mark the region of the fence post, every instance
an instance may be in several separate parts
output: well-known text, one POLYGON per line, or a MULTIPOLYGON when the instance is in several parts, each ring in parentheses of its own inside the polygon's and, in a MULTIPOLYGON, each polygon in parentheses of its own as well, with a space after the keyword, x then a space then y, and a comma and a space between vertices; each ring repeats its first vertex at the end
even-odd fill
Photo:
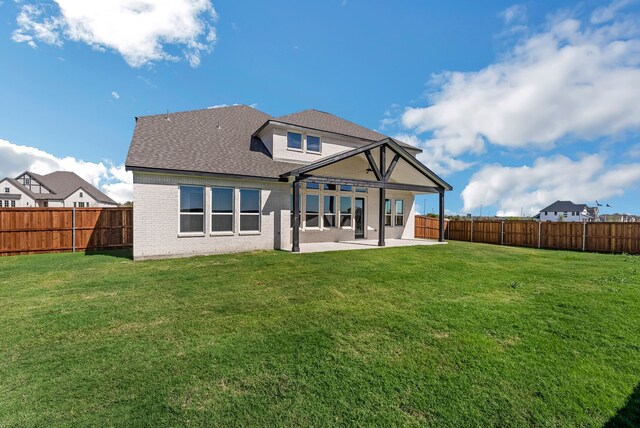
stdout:
POLYGON ((470 242, 473 242, 473 220, 471 220, 470 238, 470 242))
POLYGON ((502 221, 501 224, 501 245, 504 245, 504 221, 502 221))
POLYGON ((72 252, 76 252, 76 208, 75 205, 72 209, 72 252))
POLYGON ((538 248, 541 248, 541 226, 542 222, 540 220, 538 223, 538 248))
POLYGON ((585 251, 586 245, 586 222, 583 222, 582 247, 582 251, 585 251))

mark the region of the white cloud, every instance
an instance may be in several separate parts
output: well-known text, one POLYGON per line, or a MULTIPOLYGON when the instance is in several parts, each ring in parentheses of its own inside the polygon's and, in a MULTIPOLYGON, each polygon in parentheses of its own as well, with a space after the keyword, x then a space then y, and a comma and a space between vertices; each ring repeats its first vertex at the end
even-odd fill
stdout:
POLYGON ((47 174, 54 171, 70 171, 74 172, 95 186, 99 188, 109 196, 118 202, 124 202, 132 200, 132 175, 124 170, 124 165, 116 166, 107 161, 98 163, 88 162, 71 157, 59 158, 42 150, 33 147, 17 145, 0 138, 0 158, 4 160, 0 165, 0 177, 15 177, 25 171, 30 171, 40 174, 47 174))
POLYGON ((210 52, 217 38, 216 31, 213 25, 217 15, 210 0, 120 0, 98 1, 76 0, 49 1, 22 5, 16 21, 18 26, 11 38, 16 42, 25 42, 35 48, 38 41, 61 47, 64 39, 85 43, 97 50, 113 49, 121 54, 130 66, 137 67, 153 62, 164 60, 176 61, 180 57, 166 51, 165 45, 174 45, 182 51, 182 56, 195 68, 201 63, 201 53, 210 52))
POLYGON ((594 154, 575 160, 562 156, 536 159, 532 166, 511 167, 499 165, 486 166, 472 176, 469 183, 461 193, 464 204, 464 212, 470 212, 477 207, 490 205, 497 206, 499 215, 519 215, 522 208, 526 214, 534 214, 549 204, 557 200, 571 200, 576 203, 593 204, 595 200, 622 195, 627 188, 638 184, 640 177, 640 163, 611 165, 606 165, 604 155, 594 154))
POLYGON ((591 15, 591 20, 590 20, 592 24, 601 24, 613 20, 618 12, 625 7, 635 1, 633 0, 614 0, 611 4, 595 9, 591 15))
POLYGON ((501 12, 500 15, 503 19, 506 25, 510 25, 516 23, 523 23, 527 21, 527 8, 523 5, 518 4, 511 6, 501 12))
MULTIPOLYGON (((550 18, 546 30, 521 40, 505 58, 477 72, 447 72, 433 76, 431 84, 435 91, 430 94, 430 106, 407 109, 401 116, 403 127, 415 134, 429 133, 423 144, 450 156, 458 156, 464 153, 482 153, 489 144, 511 148, 548 149, 564 138, 579 138, 591 140, 604 136, 621 134, 640 127, 640 24, 630 19, 618 19, 601 26, 585 25, 572 18, 550 18)), ((513 21, 517 15, 514 11, 505 14, 505 19, 513 21)))
POLYGON ((473 164, 454 158, 447 153, 442 146, 431 140, 424 141, 415 135, 405 134, 400 134, 393 137, 395 139, 420 148, 424 151, 416 156, 422 163, 439 175, 446 176, 466 169, 473 164))
POLYGON ((113 98, 117 100, 118 99, 120 99, 120 96, 118 92, 112 91, 111 94, 113 98))

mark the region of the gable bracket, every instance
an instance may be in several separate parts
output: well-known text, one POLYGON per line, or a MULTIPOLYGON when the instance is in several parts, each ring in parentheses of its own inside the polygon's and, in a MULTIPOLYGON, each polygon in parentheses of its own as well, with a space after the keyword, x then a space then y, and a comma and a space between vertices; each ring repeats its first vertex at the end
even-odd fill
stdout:
POLYGON ((400 158, 400 154, 396 154, 392 160, 386 172, 384 177, 385 181, 388 181, 400 158))
POLYGON ((368 161, 370 166, 373 171, 375 176, 378 181, 382 181, 383 177, 379 169, 374 160, 370 150, 366 150, 364 153, 367 158, 368 161))

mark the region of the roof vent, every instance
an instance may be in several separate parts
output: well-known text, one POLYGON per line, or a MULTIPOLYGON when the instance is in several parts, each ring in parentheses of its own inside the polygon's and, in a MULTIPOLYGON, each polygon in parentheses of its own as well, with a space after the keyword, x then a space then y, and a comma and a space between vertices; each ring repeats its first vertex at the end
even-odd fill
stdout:
POLYGON ((216 128, 217 130, 221 130, 220 122, 218 118, 216 128))
POLYGON ((166 117, 165 115, 165 120, 170 121, 169 115, 169 111, 167 108, 166 117))

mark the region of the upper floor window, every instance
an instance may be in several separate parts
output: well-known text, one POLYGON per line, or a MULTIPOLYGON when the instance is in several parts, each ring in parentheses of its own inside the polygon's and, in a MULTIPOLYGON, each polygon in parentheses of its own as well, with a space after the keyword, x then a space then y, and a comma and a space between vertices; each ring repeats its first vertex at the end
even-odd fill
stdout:
POLYGON ((260 232, 260 191, 257 189, 240 189, 240 232, 260 232))
POLYGON ((306 185, 306 189, 309 190, 318 190, 319 188, 319 184, 314 182, 307 182, 306 185))
POLYGON ((197 186, 180 186, 180 233, 204 233, 204 188, 197 186))
POLYGON ((5 193, 9 193, 10 192, 10 188, 9 187, 5 187, 4 189, 5 193))
POLYGON ((287 132, 287 146, 289 149, 302 150, 302 134, 299 133, 287 132))
POLYGON ((24 180, 25 187, 26 186, 30 186, 31 184, 31 179, 29 177, 25 177, 24 180))
POLYGON ((212 187, 211 192, 211 212, 212 216, 211 231, 214 232, 233 232, 233 224, 234 202, 233 198, 234 194, 234 189, 230 188, 212 187))
POLYGON ((307 135, 307 145, 306 147, 307 151, 312 152, 320 153, 321 151, 321 141, 320 137, 315 136, 307 135))
POLYGON ((351 192, 352 190, 352 186, 350 185, 340 185, 340 190, 344 192, 351 192))
POLYGON ((83 198, 84 195, 83 192, 80 192, 79 195, 80 198, 83 198))

